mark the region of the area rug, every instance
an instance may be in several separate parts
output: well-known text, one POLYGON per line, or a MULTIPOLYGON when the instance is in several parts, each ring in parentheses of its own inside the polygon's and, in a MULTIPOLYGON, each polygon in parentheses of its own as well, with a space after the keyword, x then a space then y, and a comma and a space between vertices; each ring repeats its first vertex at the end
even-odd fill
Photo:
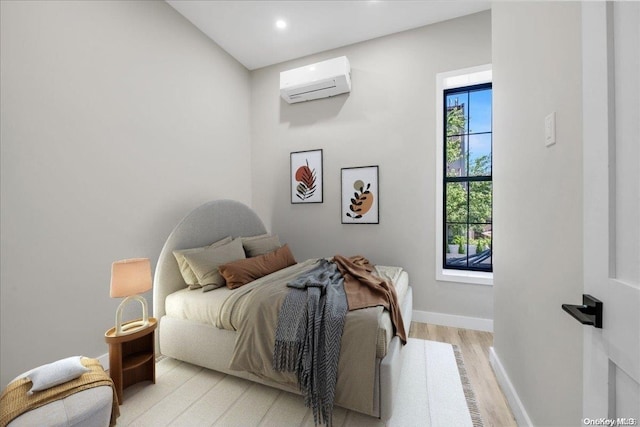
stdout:
MULTIPOLYGON (((168 358, 164 358, 156 364, 156 384, 152 386, 149 382, 136 384, 124 390, 124 401, 120 408, 119 426, 220 426, 224 427, 239 426, 245 427, 256 426, 313 426, 313 416, 300 396, 168 358)), ((405 349, 406 353, 399 386, 397 405, 390 420, 385 424, 378 419, 337 407, 334 411, 333 426, 338 427, 441 427, 460 426, 481 427, 482 423, 471 387, 467 378, 461 355, 457 348, 449 344, 410 338, 405 349)))

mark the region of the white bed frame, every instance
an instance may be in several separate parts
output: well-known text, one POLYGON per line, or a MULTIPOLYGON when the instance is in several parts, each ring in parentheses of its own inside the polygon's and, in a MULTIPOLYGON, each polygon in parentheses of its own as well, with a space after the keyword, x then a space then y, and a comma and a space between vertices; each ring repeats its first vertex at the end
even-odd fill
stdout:
MULTIPOLYGON (((216 200, 205 204, 190 212, 175 228, 169 236, 160 254, 155 273, 153 295, 154 315, 159 321, 157 350, 163 355, 231 375, 247 379, 287 391, 299 393, 297 389, 271 381, 265 380, 246 372, 230 370, 228 366, 236 338, 236 332, 219 329, 214 326, 165 316, 165 298, 170 294, 186 287, 173 254, 173 250, 205 246, 224 237, 252 236, 267 233, 263 223, 253 210, 240 202, 229 200, 216 200)), ((398 337, 394 337, 389 344, 386 356, 377 360, 373 408, 374 412, 368 415, 376 416, 385 421, 390 419, 404 357, 404 353, 398 337)), ((401 308, 404 323, 408 333, 412 315, 412 290, 409 286, 401 308)))

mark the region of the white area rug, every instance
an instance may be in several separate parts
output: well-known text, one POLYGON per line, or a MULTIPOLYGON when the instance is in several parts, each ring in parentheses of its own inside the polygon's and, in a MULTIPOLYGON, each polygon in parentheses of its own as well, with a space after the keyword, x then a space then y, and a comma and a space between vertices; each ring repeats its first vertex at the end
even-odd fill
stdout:
MULTIPOLYGON (((313 416, 300 396, 168 358, 159 361, 156 368, 156 384, 140 383, 125 389, 118 426, 221 426, 225 427, 236 426, 313 426, 313 416)), ((448 427, 481 426, 470 385, 464 386, 464 367, 460 372, 453 345, 409 338, 406 357, 399 386, 399 400, 386 427, 448 427)), ((334 411, 334 427, 385 426, 379 419, 336 407, 334 411)))

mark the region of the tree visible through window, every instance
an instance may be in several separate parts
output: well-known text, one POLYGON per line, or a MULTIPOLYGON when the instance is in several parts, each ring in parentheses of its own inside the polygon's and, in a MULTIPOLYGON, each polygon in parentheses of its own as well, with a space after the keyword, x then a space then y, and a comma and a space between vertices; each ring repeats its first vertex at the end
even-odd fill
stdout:
POLYGON ((492 271, 492 87, 489 83, 480 85, 445 90, 444 95, 444 162, 443 187, 444 203, 443 252, 444 268, 449 269, 492 271))

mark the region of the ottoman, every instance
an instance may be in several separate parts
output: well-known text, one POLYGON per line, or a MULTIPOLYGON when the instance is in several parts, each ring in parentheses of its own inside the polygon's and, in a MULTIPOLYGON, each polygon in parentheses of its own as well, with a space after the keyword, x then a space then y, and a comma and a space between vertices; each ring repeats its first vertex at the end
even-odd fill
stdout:
POLYGON ((7 427, 33 427, 40 426, 59 427, 68 426, 109 427, 113 400, 113 391, 111 387, 101 386, 82 391, 71 395, 63 399, 55 401, 27 412, 16 418, 7 427))
POLYGON ((113 383, 98 360, 76 356, 38 367, 19 376, 9 384, 0 397, 0 425, 13 427, 40 426, 60 427, 67 426, 107 427, 114 424, 119 412, 113 383))

